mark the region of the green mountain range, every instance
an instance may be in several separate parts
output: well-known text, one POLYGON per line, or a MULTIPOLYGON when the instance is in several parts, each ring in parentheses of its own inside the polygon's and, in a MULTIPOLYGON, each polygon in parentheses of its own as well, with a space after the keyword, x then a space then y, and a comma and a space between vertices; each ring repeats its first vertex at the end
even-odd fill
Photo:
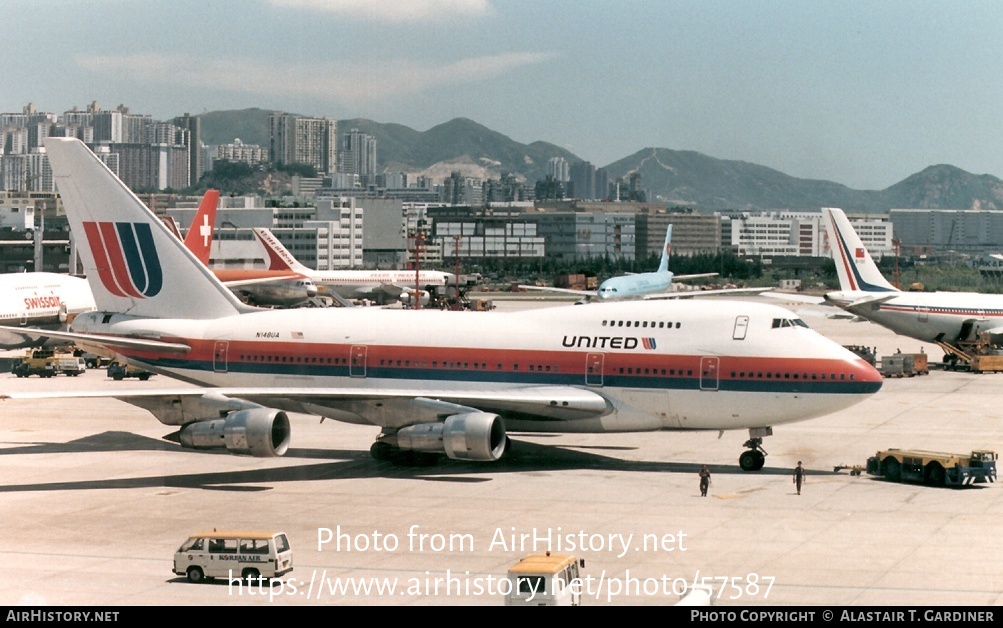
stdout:
MULTIPOLYGON (((697 152, 655 148, 646 148, 605 166, 611 181, 638 171, 649 201, 689 206, 702 211, 729 209, 815 209, 826 206, 840 207, 850 212, 883 212, 896 208, 1003 209, 1003 181, 991 175, 975 175, 949 165, 933 165, 883 190, 858 190, 830 181, 797 178, 769 168, 741 161, 717 159, 697 152)), ((544 141, 523 144, 466 118, 458 118, 421 132, 399 124, 380 123, 364 119, 338 120, 339 133, 355 129, 376 137, 378 166, 382 171, 421 174, 440 179, 457 170, 466 176, 496 178, 507 172, 531 184, 546 177, 548 159, 561 156, 571 163, 582 160, 569 151, 544 141)), ((245 143, 269 146, 268 116, 273 112, 262 108, 202 113, 202 141, 208 144, 228 143, 239 137, 245 143)))

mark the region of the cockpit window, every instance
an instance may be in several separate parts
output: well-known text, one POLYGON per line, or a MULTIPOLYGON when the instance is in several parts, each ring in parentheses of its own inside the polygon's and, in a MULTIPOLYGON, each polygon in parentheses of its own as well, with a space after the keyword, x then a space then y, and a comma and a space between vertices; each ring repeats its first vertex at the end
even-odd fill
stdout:
POLYGON ((801 327, 808 328, 809 326, 802 320, 798 318, 785 319, 775 318, 772 322, 772 328, 791 327, 801 327))

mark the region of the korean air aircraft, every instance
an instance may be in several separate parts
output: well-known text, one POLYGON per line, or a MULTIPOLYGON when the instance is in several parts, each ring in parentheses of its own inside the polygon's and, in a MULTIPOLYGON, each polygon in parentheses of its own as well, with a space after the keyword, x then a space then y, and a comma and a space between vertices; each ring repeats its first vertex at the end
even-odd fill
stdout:
POLYGON ((627 300, 673 299, 678 298, 727 294, 756 294, 764 292, 767 288, 744 288, 690 291, 680 290, 672 290, 673 281, 711 277, 718 273, 711 273, 684 275, 674 275, 668 268, 671 249, 672 224, 667 229, 659 266, 656 271, 618 276, 605 280, 596 291, 579 290, 563 288, 522 285, 523 289, 581 295, 586 302, 603 302, 627 300))

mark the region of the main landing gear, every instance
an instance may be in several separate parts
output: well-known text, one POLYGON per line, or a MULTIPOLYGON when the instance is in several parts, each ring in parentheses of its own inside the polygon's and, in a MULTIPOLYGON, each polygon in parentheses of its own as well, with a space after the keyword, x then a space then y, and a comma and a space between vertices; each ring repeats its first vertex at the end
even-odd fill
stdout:
POLYGON ((772 427, 765 428, 749 428, 750 439, 745 442, 743 446, 749 449, 742 453, 739 458, 739 465, 742 470, 747 471, 757 471, 763 468, 767 452, 761 447, 764 437, 772 434, 772 427))
POLYGON ((435 466, 443 456, 436 453, 405 450, 384 441, 377 440, 370 448, 371 457, 376 460, 387 461, 399 466, 416 467, 422 467, 435 466))

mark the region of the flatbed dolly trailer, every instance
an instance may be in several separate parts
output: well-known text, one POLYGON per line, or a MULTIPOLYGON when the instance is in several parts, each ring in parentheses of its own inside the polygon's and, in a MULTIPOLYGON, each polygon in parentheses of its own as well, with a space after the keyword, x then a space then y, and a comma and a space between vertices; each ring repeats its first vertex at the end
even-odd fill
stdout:
POLYGON ((978 483, 995 482, 997 476, 996 463, 998 456, 996 452, 985 450, 975 450, 968 454, 957 454, 915 450, 889 449, 878 452, 867 461, 867 473, 871 475, 882 476, 891 481, 912 481, 925 483, 934 486, 966 486, 978 483))

